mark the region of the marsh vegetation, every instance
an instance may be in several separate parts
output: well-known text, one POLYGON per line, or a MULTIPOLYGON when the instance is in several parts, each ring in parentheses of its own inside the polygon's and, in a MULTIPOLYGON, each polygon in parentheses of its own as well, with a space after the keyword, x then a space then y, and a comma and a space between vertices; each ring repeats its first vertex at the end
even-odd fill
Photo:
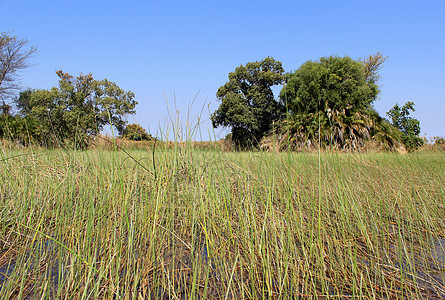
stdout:
POLYGON ((29 148, 18 150, 3 148, 0 152, 0 299, 45 299, 54 298, 77 299, 246 299, 353 298, 392 299, 423 298, 438 299, 445 296, 445 156, 443 152, 419 152, 403 155, 392 153, 351 154, 330 152, 304 153, 227 152, 195 149, 191 144, 185 143, 166 148, 127 150, 132 158, 122 151, 95 149, 84 151, 49 150, 29 148))

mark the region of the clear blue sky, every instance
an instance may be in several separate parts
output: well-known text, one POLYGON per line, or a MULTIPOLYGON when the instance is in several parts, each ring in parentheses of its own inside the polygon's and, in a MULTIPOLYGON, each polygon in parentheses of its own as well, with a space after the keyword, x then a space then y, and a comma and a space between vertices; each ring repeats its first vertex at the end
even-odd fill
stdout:
MULTIPOLYGON (((186 121, 189 104, 199 91, 190 116, 196 116, 205 104, 201 119, 205 120, 219 105, 215 96, 217 89, 227 81, 227 77, 237 66, 270 56, 282 62, 286 71, 296 70, 306 60, 316 60, 322 56, 336 55, 360 58, 379 51, 390 57, 382 71, 380 99, 375 102, 375 107, 382 116, 396 103, 415 102, 416 111, 413 115, 421 121, 422 135, 433 136, 445 136, 445 1, 247 1, 168 1, 98 1, 0 0, 0 31, 12 31, 14 35, 27 39, 40 50, 32 59, 33 66, 22 73, 22 86, 41 89, 56 86, 58 81, 55 71, 61 69, 73 75, 91 72, 96 79, 106 78, 117 83, 122 89, 134 91, 138 103, 136 115, 127 117, 130 123, 137 122, 154 133, 165 124, 168 116, 167 101, 173 110, 175 99, 182 121, 186 121)), ((207 140, 212 130, 210 120, 201 126, 202 138, 207 140)), ((216 138, 222 138, 227 131, 219 129, 215 131, 216 138)))

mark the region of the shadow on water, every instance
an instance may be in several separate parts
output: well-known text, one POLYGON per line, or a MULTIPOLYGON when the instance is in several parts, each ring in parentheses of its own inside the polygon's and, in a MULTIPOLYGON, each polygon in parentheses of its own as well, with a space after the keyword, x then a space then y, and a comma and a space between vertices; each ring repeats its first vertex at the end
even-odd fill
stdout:
MULTIPOLYGON (((414 247, 410 248, 409 245, 390 244, 389 248, 390 252, 385 254, 387 261, 391 261, 391 264, 381 262, 383 267, 389 274, 395 272, 416 284, 420 292, 425 299, 445 299, 445 239, 433 237, 428 246, 424 249, 414 247), (401 252, 405 254, 400 255, 401 252)), ((369 266, 369 261, 364 262, 369 266)), ((410 238, 403 237, 407 240, 410 238)))
MULTIPOLYGON (((433 289, 436 293, 441 299, 445 299, 445 239, 441 238, 434 238, 432 242, 431 248, 431 258, 427 262, 427 266, 419 262, 420 268, 422 270, 429 270, 427 271, 418 271, 417 274, 419 280, 417 280, 419 286, 427 290, 433 289)), ((420 260, 415 258, 418 262, 420 260)))
POLYGON ((8 285, 13 285, 12 291, 19 291, 22 279, 26 279, 26 283, 23 291, 24 299, 29 299, 33 298, 41 293, 41 282, 46 281, 50 283, 47 287, 49 297, 54 298, 59 285, 59 261, 57 257, 58 246, 52 240, 36 241, 33 246, 33 250, 30 250, 25 253, 9 259, 0 265, 0 292, 8 285), (34 282, 31 284, 28 282, 34 282))
MULTIPOLYGON (((196 240, 195 247, 189 249, 183 248, 174 257, 168 248, 161 254, 159 265, 155 267, 158 271, 162 269, 161 263, 164 267, 174 262, 171 266, 173 281, 179 284, 175 287, 175 295, 181 299, 188 299, 190 295, 189 287, 181 287, 179 283, 192 282, 193 272, 200 272, 197 284, 199 290, 208 280, 207 297, 218 299, 224 298, 229 281, 226 270, 231 270, 232 266, 227 264, 222 256, 211 255, 204 237, 200 235, 196 240)), ((380 266, 387 274, 397 272, 403 275, 408 280, 416 284, 423 298, 428 299, 445 299, 445 238, 432 238, 430 248, 419 251, 414 251, 404 248, 406 254, 401 256, 397 260, 397 253, 400 253, 400 246, 391 243, 388 252, 382 258, 388 263, 381 262, 380 266)), ((34 243, 34 249, 16 257, 8 259, 0 265, 0 291, 10 284, 11 279, 20 285, 21 278, 32 278, 32 283, 27 286, 24 292, 24 299, 36 297, 42 293, 41 283, 45 281, 49 284, 47 295, 51 298, 56 297, 60 284, 67 272, 60 274, 60 263, 57 256, 60 247, 51 240, 47 240, 34 243)), ((174 299, 166 286, 150 286, 153 282, 147 282, 148 286, 143 287, 139 284, 138 289, 148 288, 152 297, 156 299, 174 299)), ((285 293, 287 299, 300 299, 293 287, 289 286, 283 291, 275 278, 271 282, 271 287, 273 291, 273 296, 277 296, 281 292, 285 293)), ((232 283, 229 298, 237 298, 242 296, 242 291, 235 288, 240 286, 232 283)), ((370 269, 371 264, 366 256, 359 260, 370 269)), ((121 278, 125 278, 132 270, 122 269, 121 278)), ((348 297, 351 295, 337 295, 333 288, 331 297, 348 297)), ((141 257, 141 253, 135 253, 136 261, 141 257)), ((200 293, 195 293, 195 299, 201 299, 200 293)), ((242 280, 236 273, 233 280, 242 280)))

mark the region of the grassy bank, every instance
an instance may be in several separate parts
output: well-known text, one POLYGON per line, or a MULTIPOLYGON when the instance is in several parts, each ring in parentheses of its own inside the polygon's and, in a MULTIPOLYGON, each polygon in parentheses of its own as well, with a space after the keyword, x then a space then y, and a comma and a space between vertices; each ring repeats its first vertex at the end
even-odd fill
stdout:
POLYGON ((195 150, 185 143, 182 148, 129 150, 130 157, 122 151, 91 150, 82 152, 53 150, 0 150, 0 298, 127 299, 238 299, 320 297, 406 298, 445 297, 445 156, 443 152, 421 152, 407 155, 389 154, 287 153, 233 153, 195 150))

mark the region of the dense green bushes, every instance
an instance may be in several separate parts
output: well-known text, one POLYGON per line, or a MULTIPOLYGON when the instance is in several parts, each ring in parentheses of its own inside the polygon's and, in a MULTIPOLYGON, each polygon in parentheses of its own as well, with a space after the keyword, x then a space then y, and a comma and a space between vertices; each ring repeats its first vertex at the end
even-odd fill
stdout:
POLYGON ((144 128, 138 124, 130 124, 125 127, 125 128, 122 133, 122 137, 135 141, 151 140, 155 139, 149 134, 148 134, 144 128))
POLYGON ((126 92, 118 87, 115 83, 107 80, 95 80, 91 74, 74 77, 69 74, 58 70, 59 82, 59 87, 54 87, 49 90, 26 90, 21 92, 18 98, 14 100, 18 113, 13 116, 3 113, 2 118, 0 137, 17 140, 24 144, 31 142, 48 147, 60 146, 67 147, 86 148, 97 134, 107 125, 115 126, 119 133, 123 132, 126 123, 124 116, 135 113, 134 107, 138 104, 134 99, 134 94, 130 91, 126 92))
MULTIPOLYGON (((388 113, 392 123, 380 116, 372 107, 380 92, 378 84, 379 72, 387 58, 378 52, 364 59, 355 60, 347 56, 343 57, 333 56, 321 58, 315 61, 307 61, 296 70, 286 74, 281 62, 270 57, 238 67, 228 75, 228 82, 219 88, 216 95, 221 104, 211 116, 212 125, 231 128, 228 143, 236 149, 249 149, 261 147, 273 140, 279 149, 325 148, 358 151, 365 150, 371 142, 380 149, 395 150, 403 145, 409 152, 417 149, 424 141, 419 137, 420 129, 419 121, 408 116, 410 110, 414 110, 414 103, 409 102, 403 107, 395 106, 388 113), (273 90, 283 84, 278 98, 274 97, 273 90)), ((92 74, 73 76, 60 70, 56 72, 59 78, 59 85, 48 90, 32 89, 21 91, 19 97, 13 98, 18 89, 16 72, 27 67, 26 60, 36 51, 33 47, 27 49, 27 41, 1 33, 0 38, 1 63, 0 90, 0 138, 15 141, 23 145, 35 144, 46 147, 72 147, 84 149, 91 145, 95 137, 108 125, 116 128, 120 136, 133 141, 149 140, 154 139, 138 124, 127 125, 125 116, 135 113, 135 95, 130 91, 124 91, 112 81, 94 79, 92 74)))
POLYGON ((419 148, 424 143, 423 139, 419 137, 420 131, 420 123, 416 118, 409 117, 410 111, 414 111, 414 103, 409 101, 401 107, 397 104, 387 113, 391 120, 394 126, 398 128, 402 132, 401 137, 403 143, 408 151, 413 151, 419 148))
POLYGON ((285 81, 278 100, 273 98, 272 87, 282 83, 282 68, 280 62, 267 58, 261 62, 247 63, 246 68, 242 65, 229 75, 229 81, 218 90, 217 95, 222 104, 212 116, 213 126, 231 127, 232 131, 229 139, 239 148, 264 147, 274 141, 274 145, 280 149, 325 148, 353 151, 361 151, 373 144, 373 148, 393 151, 404 146, 410 151, 421 145, 419 121, 411 118, 401 126, 396 122, 390 122, 378 114, 372 106, 380 92, 378 85, 379 71, 387 58, 378 53, 363 60, 354 60, 349 57, 323 57, 316 61, 308 61, 295 71, 286 74, 285 81))

